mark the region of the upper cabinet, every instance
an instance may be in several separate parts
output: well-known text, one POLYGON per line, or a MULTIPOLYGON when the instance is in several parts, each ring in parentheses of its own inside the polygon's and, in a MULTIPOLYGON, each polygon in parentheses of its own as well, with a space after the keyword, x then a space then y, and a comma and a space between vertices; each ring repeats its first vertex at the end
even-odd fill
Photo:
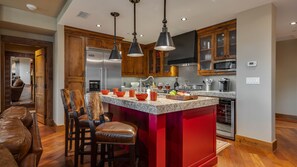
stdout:
POLYGON ((131 57, 127 56, 130 46, 131 43, 129 42, 124 41, 121 43, 122 61, 122 76, 125 77, 125 76, 130 77, 142 77, 146 76, 147 72, 146 70, 147 64, 147 56, 145 55, 141 57, 131 57))
POLYGON ((169 77, 178 76, 178 67, 168 65, 167 60, 168 62, 168 52, 164 52, 158 51, 154 49, 155 44, 154 43, 146 46, 144 54, 147 55, 148 71, 148 75, 160 77, 169 77))
POLYGON ((197 31, 198 33, 198 75, 205 75, 203 76, 212 75, 216 75, 235 74, 235 72, 221 71, 215 71, 214 67, 214 63, 223 60, 232 59, 236 59, 236 20, 233 20, 216 25, 202 29, 197 31))

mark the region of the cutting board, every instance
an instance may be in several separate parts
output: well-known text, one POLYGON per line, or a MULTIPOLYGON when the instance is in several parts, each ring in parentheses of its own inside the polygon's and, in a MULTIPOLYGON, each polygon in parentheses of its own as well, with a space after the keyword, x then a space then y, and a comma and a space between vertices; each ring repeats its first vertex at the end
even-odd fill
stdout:
POLYGON ((168 99, 177 100, 185 101, 189 100, 193 100, 198 99, 198 95, 183 96, 179 95, 166 95, 167 100, 168 99))

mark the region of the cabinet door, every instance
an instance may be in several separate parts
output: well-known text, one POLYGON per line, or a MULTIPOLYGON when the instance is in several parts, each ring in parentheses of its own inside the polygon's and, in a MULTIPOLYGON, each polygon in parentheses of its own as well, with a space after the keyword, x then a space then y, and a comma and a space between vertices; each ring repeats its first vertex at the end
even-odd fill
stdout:
POLYGON ((236 58, 236 28, 231 28, 233 29, 228 29, 228 49, 227 58, 236 58))
POLYGON ((85 69, 84 71, 85 65, 85 38, 81 36, 78 35, 68 34, 66 32, 65 37, 65 88, 73 89, 77 89, 84 93, 84 79, 85 73, 84 75, 85 69))
POLYGON ((213 52, 213 35, 211 34, 207 34, 209 35, 200 36, 198 42, 198 70, 201 71, 207 71, 212 70, 212 66, 213 52))
POLYGON ((148 71, 149 75, 153 75, 155 73, 154 62, 154 50, 152 49, 148 49, 147 53, 148 51, 148 71))
POLYGON ((224 59, 227 54, 226 51, 226 31, 224 30, 220 31, 215 33, 215 59, 218 60, 224 59))
POLYGON ((132 58, 128 56, 127 55, 129 50, 130 44, 128 43, 123 43, 121 44, 122 58, 122 76, 129 76, 133 75, 133 64, 134 66, 133 58, 132 58))
POLYGON ((160 76, 162 69, 161 70, 162 66, 161 58, 163 54, 162 52, 154 50, 155 54, 154 56, 155 58, 155 72, 158 76, 159 74, 160 76))

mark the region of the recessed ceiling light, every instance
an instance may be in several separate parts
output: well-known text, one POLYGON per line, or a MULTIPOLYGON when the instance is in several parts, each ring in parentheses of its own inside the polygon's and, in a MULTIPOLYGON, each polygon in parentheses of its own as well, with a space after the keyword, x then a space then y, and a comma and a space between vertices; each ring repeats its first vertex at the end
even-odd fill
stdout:
POLYGON ((182 17, 181 19, 182 21, 186 21, 188 19, 186 17, 182 17))
POLYGON ((296 22, 292 22, 289 24, 294 25, 296 25, 297 23, 296 22))
POLYGON ((31 4, 26 4, 26 6, 29 10, 33 11, 37 9, 37 7, 35 5, 31 4))
POLYGON ((140 37, 143 37, 143 34, 140 34, 140 37))
POLYGON ((97 24, 96 27, 98 27, 98 28, 102 26, 99 24, 97 24))

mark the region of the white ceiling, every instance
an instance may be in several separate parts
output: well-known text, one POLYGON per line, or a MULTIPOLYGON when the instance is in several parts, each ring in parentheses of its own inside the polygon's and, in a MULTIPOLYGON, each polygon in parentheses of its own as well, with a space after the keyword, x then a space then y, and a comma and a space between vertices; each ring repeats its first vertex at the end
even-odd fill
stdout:
MULTIPOLYGON (((274 2, 278 8, 277 23, 277 34, 278 38, 287 38, 293 36, 297 37, 297 32, 293 32, 293 26, 288 25, 292 21, 297 21, 297 0, 182 0, 167 0, 167 15, 169 31, 172 36, 190 31, 199 29, 235 18, 238 13, 267 3, 274 2), (182 17, 188 17, 187 21, 183 22, 179 19, 182 17)), ((117 35, 124 37, 128 41, 132 41, 133 23, 133 4, 128 1, 130 0, 89 0, 85 1, 79 0, 73 0, 72 2, 58 23, 103 33, 113 34, 113 19, 109 12, 115 11, 121 13, 117 20, 117 35), (87 19, 83 19, 76 16, 81 10, 90 14, 87 19), (97 28, 95 24, 101 24, 102 28, 97 28)), ((163 0, 142 0, 137 5, 137 31, 138 35, 143 34, 143 37, 138 37, 139 42, 145 44, 156 41, 160 32, 162 27, 163 11, 163 0)), ((296 26, 294 26, 296 31, 296 26)))
POLYGON ((66 2, 68 0, 1 0, 0 5, 3 5, 19 9, 27 11, 30 11, 26 6, 27 3, 37 6, 37 9, 33 12, 37 13, 53 17, 56 17, 59 13, 62 8, 66 2))

